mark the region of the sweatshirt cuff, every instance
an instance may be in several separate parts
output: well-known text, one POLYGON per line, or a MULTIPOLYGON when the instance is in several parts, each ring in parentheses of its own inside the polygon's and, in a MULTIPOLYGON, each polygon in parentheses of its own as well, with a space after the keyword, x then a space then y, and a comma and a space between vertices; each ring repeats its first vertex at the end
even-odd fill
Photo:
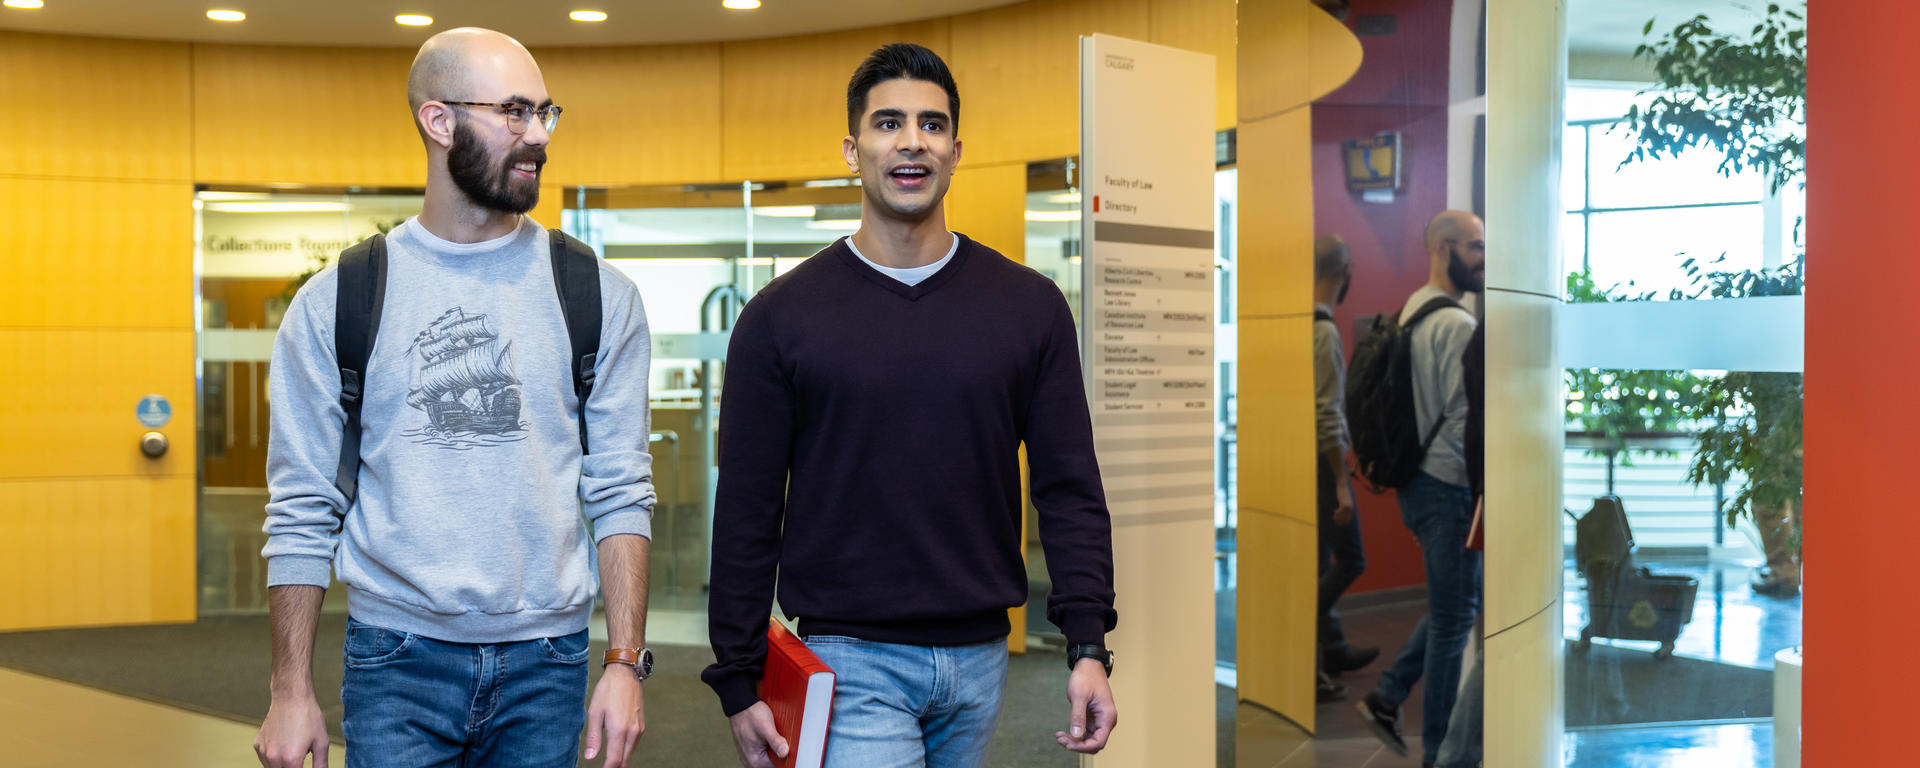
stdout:
POLYGON ((302 555, 280 555, 268 559, 268 587, 291 585, 306 585, 315 586, 325 589, 330 586, 332 573, 332 563, 330 558, 302 555))
POLYGON ((755 681, 743 675, 733 675, 714 682, 711 686, 720 697, 724 715, 730 717, 747 709, 760 700, 755 681))
POLYGON ((1097 612, 1087 611, 1073 612, 1064 617, 1062 630, 1070 646, 1088 644, 1092 644, 1104 646, 1105 624, 1102 618, 1097 612))
POLYGON ((616 535, 628 534, 639 535, 651 539, 651 510, 639 507, 633 507, 606 514, 593 521, 593 538, 596 546, 607 538, 616 535))

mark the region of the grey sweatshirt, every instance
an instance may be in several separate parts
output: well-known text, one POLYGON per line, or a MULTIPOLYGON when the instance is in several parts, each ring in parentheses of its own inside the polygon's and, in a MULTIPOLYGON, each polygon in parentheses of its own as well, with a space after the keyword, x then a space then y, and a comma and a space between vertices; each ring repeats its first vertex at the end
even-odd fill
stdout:
POLYGON ((650 478, 648 385, 650 338, 642 304, 632 281, 603 262, 599 265, 603 321, 595 384, 586 407, 592 453, 583 457, 577 430, 578 399, 572 387, 568 337, 551 272, 546 231, 525 217, 518 229, 503 238, 468 245, 443 241, 410 219, 389 233, 387 289, 366 382, 358 494, 350 506, 334 483, 345 419, 333 343, 338 272, 331 267, 310 280, 295 297, 277 334, 272 364, 266 556, 269 585, 328 585, 330 568, 348 589, 350 615, 360 621, 453 642, 504 642, 575 633, 587 626, 598 584, 589 544, 619 533, 649 536, 655 493, 650 478))
MULTIPOLYGON (((1333 320, 1321 321, 1316 319, 1312 326, 1313 342, 1315 395, 1316 451, 1321 454, 1336 450, 1343 454, 1350 450, 1351 441, 1345 414, 1344 392, 1346 369, 1343 344, 1336 324, 1333 320)), ((1332 309, 1324 304, 1316 304, 1314 309, 1332 315, 1332 309)))
MULTIPOLYGON (((1438 480, 1464 488, 1470 486, 1465 457, 1464 440, 1468 409, 1463 377, 1463 354, 1477 323, 1473 315, 1464 309, 1445 308, 1427 316, 1413 331, 1411 357, 1417 421, 1422 439, 1431 431, 1437 419, 1444 415, 1446 421, 1432 443, 1420 469, 1438 480)), ((1433 286, 1424 286, 1411 295, 1399 317, 1402 324, 1427 301, 1447 295, 1433 286)))

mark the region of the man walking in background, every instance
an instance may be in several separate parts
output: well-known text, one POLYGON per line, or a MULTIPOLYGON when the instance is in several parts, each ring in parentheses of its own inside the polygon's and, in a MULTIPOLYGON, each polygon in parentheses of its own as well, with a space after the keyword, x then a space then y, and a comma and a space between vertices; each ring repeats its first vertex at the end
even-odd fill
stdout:
POLYGON ((1319 527, 1318 664, 1316 699, 1323 702, 1340 699, 1346 689, 1330 678, 1365 667, 1380 655, 1377 647, 1357 649, 1349 645, 1333 608, 1341 596, 1365 571, 1365 557, 1347 460, 1350 446, 1344 399, 1346 383, 1344 349, 1332 309, 1343 302, 1353 278, 1349 247, 1338 236, 1328 235, 1314 242, 1314 313, 1313 336, 1315 396, 1319 527))
POLYGON ((1479 218, 1464 211, 1445 211, 1434 217, 1426 228, 1424 242, 1429 264, 1429 282, 1412 294, 1399 314, 1403 326, 1430 302, 1452 303, 1430 314, 1411 329, 1411 363, 1417 427, 1422 438, 1432 435, 1418 473, 1397 495, 1402 517, 1421 545, 1429 607, 1393 664, 1357 707, 1379 738, 1399 754, 1406 754, 1400 707, 1416 683, 1424 681, 1422 737, 1423 765, 1433 765, 1444 739, 1461 680, 1462 656, 1479 608, 1480 553, 1466 548, 1474 509, 1464 442, 1468 412, 1463 369, 1464 354, 1477 322, 1459 303, 1466 292, 1484 289, 1485 235, 1479 218))
POLYGON ((1047 278, 946 227, 943 200, 961 153, 958 88, 941 58, 918 45, 894 44, 877 50, 855 70, 847 92, 849 134, 841 143, 846 166, 862 177, 862 227, 768 284, 745 308, 734 327, 725 377, 709 622, 716 662, 702 674, 728 714, 742 765, 763 767, 788 750, 755 688, 765 663, 768 616, 776 595, 809 647, 838 675, 825 761, 829 768, 975 767, 985 765, 1007 672, 1008 609, 1026 601, 1019 450, 1026 445, 1032 493, 1052 584, 1046 613, 1069 640, 1068 725, 1055 739, 1070 751, 1093 754, 1104 747, 1116 723, 1104 635, 1115 627, 1111 527, 1096 460, 1072 314, 1060 290, 1047 278))
POLYGON ((655 501, 648 450, 650 337, 638 292, 621 273, 596 260, 598 294, 567 299, 597 303, 599 322, 587 393, 577 388, 568 312, 556 301, 557 261, 579 252, 523 215, 536 204, 546 145, 559 117, 536 63, 521 44, 497 32, 463 27, 436 35, 421 47, 408 78, 408 99, 429 160, 424 209, 369 246, 367 268, 381 289, 343 278, 340 265, 316 275, 294 298, 274 344, 265 549, 273 631, 272 700, 254 748, 267 768, 299 768, 308 752, 323 766, 329 738, 312 687, 312 652, 324 591, 335 573, 348 590, 343 723, 349 766, 574 766, 583 722, 589 722, 586 756, 622 766, 644 727, 641 681, 652 665, 644 646, 650 518, 655 501), (596 589, 589 548, 596 546, 612 651, 587 709, 588 630, 596 589), (365 371, 352 371, 337 297, 370 302, 373 322, 359 326, 365 371))

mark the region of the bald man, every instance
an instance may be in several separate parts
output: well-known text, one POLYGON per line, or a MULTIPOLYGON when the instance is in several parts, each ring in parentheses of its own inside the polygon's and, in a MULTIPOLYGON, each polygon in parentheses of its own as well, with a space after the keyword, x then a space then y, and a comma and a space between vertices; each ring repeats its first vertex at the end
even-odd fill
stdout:
POLYGON ((1424 766, 1434 765, 1445 737, 1461 680, 1462 658, 1480 602, 1480 552, 1465 548, 1474 509, 1464 443, 1468 412, 1462 360, 1478 322, 1460 303, 1468 293, 1484 290, 1485 234, 1481 220, 1466 211, 1444 211, 1433 218, 1425 230, 1424 244, 1429 264, 1429 282, 1412 294, 1399 314, 1402 325, 1430 304, 1442 305, 1413 327, 1411 358, 1417 423, 1421 436, 1434 435, 1417 476, 1396 494, 1403 520, 1422 546, 1429 607, 1393 664, 1357 706, 1377 736, 1400 755, 1408 754, 1401 727, 1401 706, 1415 684, 1424 680, 1421 738, 1424 766))
POLYGON ((384 244, 383 286, 360 404, 359 469, 340 472, 347 419, 341 400, 347 362, 335 352, 337 300, 343 291, 339 268, 330 268, 309 281, 293 300, 275 341, 265 549, 274 640, 271 707, 254 746, 265 767, 296 768, 310 752, 316 766, 326 765, 328 734, 312 688, 311 656, 324 591, 334 575, 347 588, 343 724, 349 766, 573 766, 584 724, 587 757, 623 766, 644 727, 641 682, 652 666, 644 640, 650 519, 655 500, 648 450, 650 336, 637 290, 622 274, 595 260, 599 291, 563 301, 598 301, 600 324, 590 387, 577 391, 567 321, 554 271, 554 244, 578 248, 524 216, 536 203, 546 146, 559 118, 535 61, 519 43, 494 31, 459 28, 434 36, 420 49, 408 79, 409 104, 427 155, 427 184, 423 210, 372 244, 384 244), (595 603, 594 550, 612 647, 587 708, 588 626, 595 603))

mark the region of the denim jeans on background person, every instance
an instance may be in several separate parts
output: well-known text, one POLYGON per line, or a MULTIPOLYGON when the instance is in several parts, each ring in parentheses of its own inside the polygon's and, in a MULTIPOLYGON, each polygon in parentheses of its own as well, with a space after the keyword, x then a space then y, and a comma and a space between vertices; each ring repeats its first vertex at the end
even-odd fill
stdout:
POLYGON ((1437 768, 1478 768, 1483 762, 1484 685, 1484 637, 1463 682, 1450 719, 1446 735, 1434 762, 1437 768))
POLYGON ((824 766, 830 768, 976 768, 987 765, 987 751, 997 720, 1009 665, 1006 639, 968 646, 936 647, 874 642, 841 636, 811 635, 804 642, 836 674, 833 707, 824 766))
POLYGON ((451 643, 349 620, 344 650, 343 721, 348 768, 400 766, 411 768, 460 767, 573 768, 585 718, 589 636, 586 630, 564 636, 495 644, 451 643))
MULTIPOLYGON (((1318 469, 1318 516, 1319 524, 1318 641, 1320 653, 1347 645, 1342 626, 1333 608, 1345 591, 1365 572, 1365 561, 1358 510, 1346 525, 1338 525, 1332 519, 1337 506, 1335 474, 1322 462, 1318 469)), ((1338 482, 1348 482, 1347 478, 1340 478, 1338 482)))
POLYGON ((1421 739, 1425 763, 1434 763, 1445 736, 1460 686, 1464 651, 1475 623, 1480 597, 1480 552, 1465 548, 1473 511, 1470 491, 1466 487, 1452 485, 1421 472, 1397 494, 1403 520, 1421 545, 1425 570, 1429 607, 1393 664, 1382 676, 1376 692, 1389 704, 1398 705, 1408 697, 1415 683, 1424 681, 1421 739))

